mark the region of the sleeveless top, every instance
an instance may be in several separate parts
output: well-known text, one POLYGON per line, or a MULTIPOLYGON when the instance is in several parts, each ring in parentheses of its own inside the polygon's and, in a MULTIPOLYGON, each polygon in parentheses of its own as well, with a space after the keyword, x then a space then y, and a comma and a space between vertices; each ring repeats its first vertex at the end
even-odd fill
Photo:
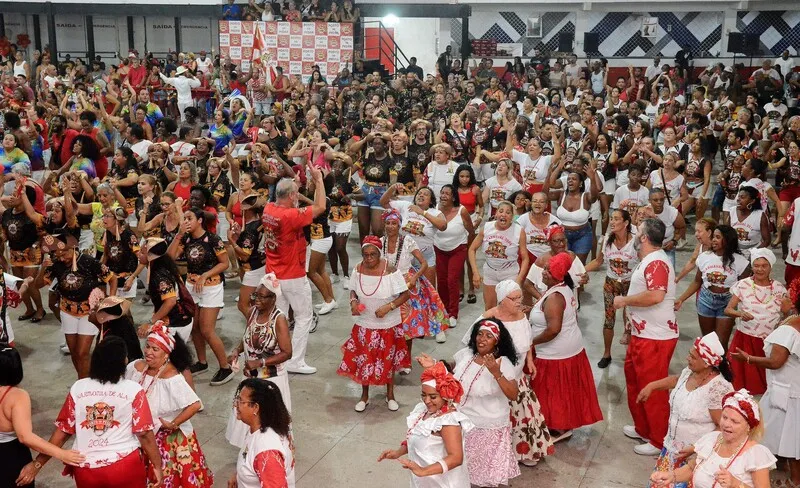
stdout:
POLYGON ((548 221, 544 228, 537 227, 530 219, 530 211, 519 217, 517 222, 522 228, 526 234, 526 241, 528 252, 537 258, 546 252, 551 250, 544 230, 554 224, 559 224, 562 222, 549 212, 544 212, 548 217, 548 221))
MULTIPOLYGON (((16 431, 12 431, 10 432, 0 432, 0 444, 11 442, 17 439, 16 431)), ((1 405, 6 396, 10 391, 12 387, 8 385, 6 389, 0 397, 0 403, 1 405)))
POLYGON ((737 207, 729 209, 730 221, 731 227, 736 231, 738 239, 740 252, 749 260, 750 250, 758 246, 761 242, 761 221, 764 210, 752 210, 749 216, 740 221, 738 215, 737 207))
MULTIPOLYGON (((266 323, 262 324, 257 321, 257 308, 253 307, 249 316, 243 338, 245 360, 260 359, 279 354, 281 350, 278 342, 276 328, 277 318, 283 314, 276 306, 266 323)), ((285 363, 256 368, 258 371, 258 378, 269 378, 281 375, 286 375, 285 363)))
POLYGON ((464 223, 461 214, 461 207, 459 207, 454 217, 447 221, 447 226, 444 231, 434 230, 434 235, 433 242, 436 249, 447 252, 451 251, 462 245, 466 244, 468 240, 468 233, 464 226, 464 223))
POLYGON ((191 193, 191 189, 192 185, 191 184, 187 185, 183 185, 180 181, 177 181, 172 191, 175 195, 175 196, 184 200, 184 210, 188 204, 191 193))
POLYGON ((469 213, 472 214, 475 212, 477 203, 477 197, 473 191, 473 187, 470 187, 468 192, 465 193, 460 191, 460 188, 458 193, 460 204, 466 208, 469 213))
POLYGON ((516 223, 512 223, 508 229, 504 230, 497 229, 496 225, 496 221, 486 222, 484 229, 484 236, 482 244, 482 250, 486 258, 485 264, 491 269, 496 270, 500 270, 505 269, 517 264, 517 260, 519 255, 519 239, 522 232, 522 227, 516 223))
POLYGON ((559 202, 559 206, 556 211, 556 216, 562 221, 564 225, 572 227, 580 227, 586 225, 589 221, 590 213, 588 208, 584 208, 584 193, 581 193, 580 204, 579 208, 573 211, 568 210, 564 206, 566 195, 566 190, 562 195, 562 196, 559 202))
POLYGON ((629 281, 633 272, 639 261, 638 254, 634 246, 635 235, 620 249, 615 242, 608 243, 608 239, 613 238, 613 235, 605 236, 601 244, 605 262, 607 266, 607 278, 619 281, 629 281))
POLYGON ((547 325, 543 307, 546 298, 557 293, 562 295, 566 304, 562 321, 562 327, 557 336, 550 341, 536 346, 536 354, 538 359, 555 360, 571 358, 581 352, 584 348, 582 335, 577 323, 577 301, 572 290, 563 283, 552 287, 546 291, 534 306, 529 315, 531 326, 532 337, 536 337, 546 329, 547 325))

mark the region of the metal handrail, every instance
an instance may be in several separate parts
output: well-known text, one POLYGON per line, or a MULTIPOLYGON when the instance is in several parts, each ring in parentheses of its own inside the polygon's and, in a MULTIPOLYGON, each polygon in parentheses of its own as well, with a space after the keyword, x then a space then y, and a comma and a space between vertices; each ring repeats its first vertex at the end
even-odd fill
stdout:
MULTIPOLYGON (((365 29, 368 24, 377 24, 378 28, 378 40, 379 62, 381 58, 380 54, 384 54, 391 58, 391 62, 395 73, 400 69, 404 68, 410 64, 409 58, 405 54, 392 37, 391 43, 386 42, 390 51, 385 50, 383 46, 385 42, 383 38, 383 32, 387 30, 381 21, 369 21, 367 22, 361 22, 365 29), (402 61, 398 55, 402 56, 402 61)), ((375 35, 368 35, 364 34, 362 37, 364 41, 363 51, 366 52, 366 39, 370 37, 375 37, 375 35)))

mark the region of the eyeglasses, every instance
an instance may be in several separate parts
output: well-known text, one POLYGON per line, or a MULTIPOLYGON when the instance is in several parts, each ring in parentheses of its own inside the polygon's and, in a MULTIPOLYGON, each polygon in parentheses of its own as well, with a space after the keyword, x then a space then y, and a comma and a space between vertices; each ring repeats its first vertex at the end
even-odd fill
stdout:
POLYGON ((233 402, 233 406, 236 407, 240 404, 256 404, 256 402, 243 400, 238 395, 234 397, 233 402))
POLYGON ((264 300, 273 299, 277 296, 275 294, 271 294, 263 295, 256 293, 252 293, 250 296, 250 300, 253 301, 260 300, 258 299, 264 300))

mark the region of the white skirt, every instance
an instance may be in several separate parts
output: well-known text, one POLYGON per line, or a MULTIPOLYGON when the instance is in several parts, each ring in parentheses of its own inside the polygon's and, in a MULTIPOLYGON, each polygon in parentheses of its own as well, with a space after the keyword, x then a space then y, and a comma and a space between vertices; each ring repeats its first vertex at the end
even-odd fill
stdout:
POLYGON ((786 393, 790 397, 779 401, 780 407, 773 404, 772 398, 775 394, 769 389, 773 386, 770 385, 759 403, 762 408, 765 432, 761 443, 769 449, 774 455, 794 459, 800 459, 800 436, 798 432, 800 428, 800 399, 796 394, 786 393))
MULTIPOLYGON (((232 408, 227 424, 225 435, 226 440, 232 445, 241 449, 244 445, 246 436, 249 430, 248 426, 236 418, 236 413, 235 408, 232 408)), ((272 382, 279 388, 283 400, 289 412, 291 413, 291 399, 288 378, 288 372, 271 378, 266 379, 272 382)))

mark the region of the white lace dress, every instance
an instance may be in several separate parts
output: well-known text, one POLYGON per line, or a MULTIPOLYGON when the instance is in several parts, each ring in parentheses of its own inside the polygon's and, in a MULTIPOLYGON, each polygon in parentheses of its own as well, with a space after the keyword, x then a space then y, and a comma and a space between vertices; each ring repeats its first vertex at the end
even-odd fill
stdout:
MULTIPOLYGON (((408 458, 422 467, 426 467, 435 463, 447 455, 444 442, 441 436, 435 434, 440 432, 444 426, 453 426, 460 425, 462 432, 462 453, 464 448, 464 437, 474 426, 468 417, 457 410, 446 413, 440 416, 422 419, 427 409, 424 403, 418 403, 407 419, 408 431, 407 435, 408 451, 408 458)), ((469 476, 466 464, 466 454, 464 454, 462 464, 450 470, 444 474, 421 477, 412 474, 410 486, 414 488, 464 488, 469 487, 469 476)))
POLYGON ((726 466, 727 470, 737 479, 745 485, 749 487, 753 486, 752 472, 762 469, 775 469, 776 459, 765 446, 758 444, 749 448, 735 458, 735 454, 729 458, 723 458, 715 451, 720 433, 715 431, 707 434, 702 437, 694 444, 697 461, 692 480, 694 488, 719 488, 715 480, 715 473, 720 470, 720 465, 726 466))

